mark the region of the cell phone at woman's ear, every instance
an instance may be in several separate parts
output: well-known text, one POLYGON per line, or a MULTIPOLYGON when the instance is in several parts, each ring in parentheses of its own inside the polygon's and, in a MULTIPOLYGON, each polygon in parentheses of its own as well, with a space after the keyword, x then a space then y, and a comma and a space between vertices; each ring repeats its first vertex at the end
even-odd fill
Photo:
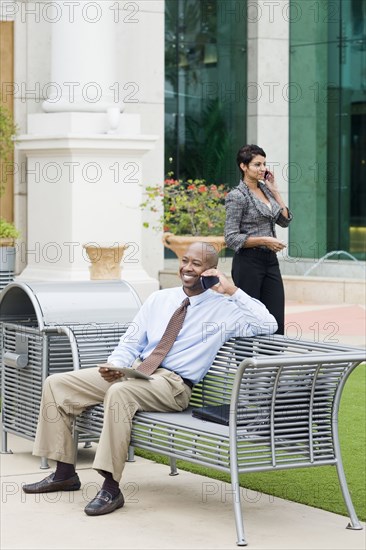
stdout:
POLYGON ((219 283, 220 281, 220 279, 216 276, 201 276, 200 279, 202 288, 205 290, 206 290, 219 283))
POLYGON ((264 175, 264 179, 267 180, 270 175, 270 172, 267 170, 266 170, 264 175))

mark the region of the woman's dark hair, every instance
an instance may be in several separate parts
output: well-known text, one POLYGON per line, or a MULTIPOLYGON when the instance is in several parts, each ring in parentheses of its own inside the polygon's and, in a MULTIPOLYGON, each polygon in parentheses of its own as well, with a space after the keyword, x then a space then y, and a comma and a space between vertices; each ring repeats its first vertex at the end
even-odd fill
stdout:
POLYGON ((244 174, 240 167, 241 163, 248 165, 255 156, 260 155, 266 157, 264 150, 257 145, 253 144, 249 144, 251 145, 246 145, 240 148, 237 154, 237 164, 243 177, 244 174))

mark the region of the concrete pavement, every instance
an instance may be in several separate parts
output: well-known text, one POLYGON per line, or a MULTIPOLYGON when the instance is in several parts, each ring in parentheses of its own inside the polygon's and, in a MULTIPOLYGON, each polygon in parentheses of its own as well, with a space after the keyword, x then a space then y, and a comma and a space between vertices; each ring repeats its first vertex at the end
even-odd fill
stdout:
MULTIPOLYGON (((48 475, 49 470, 40 470, 40 460, 31 455, 32 442, 16 436, 9 436, 9 447, 14 453, 1 455, 1 546, 2 550, 45 549, 96 549, 156 550, 160 549, 193 550, 214 549, 227 550, 237 548, 235 525, 229 484, 183 471, 178 476, 169 477, 169 467, 137 457, 135 463, 127 464, 121 487, 126 499, 125 507, 109 515, 95 518, 86 516, 83 511, 84 506, 97 492, 101 478, 91 467, 96 444, 87 450, 80 444, 78 470, 82 483, 82 490, 72 493, 58 493, 46 495, 25 495, 21 490, 21 484, 37 481, 48 475)), ((243 489, 242 494, 245 530, 249 548, 256 550, 294 549, 299 550, 364 550, 366 546, 366 530, 356 531, 345 529, 348 518, 303 505, 243 489)), ((291 302, 286 307, 287 336, 365 347, 365 308, 361 306, 306 304, 291 302)))
MULTIPOLYGON (((2 488, 1 511, 1 546, 3 550, 48 549, 107 549, 146 550, 169 549, 183 550, 214 549, 227 550, 237 548, 235 526, 229 484, 183 471, 175 478, 168 475, 169 467, 136 456, 136 462, 127 464, 121 487, 126 499, 125 507, 109 515, 94 518, 86 516, 83 509, 99 488, 101 478, 91 467, 96 444, 87 450, 80 445, 78 470, 82 483, 82 490, 71 493, 57 493, 46 495, 25 495, 21 490, 21 484, 34 482, 49 474, 49 470, 40 470, 39 459, 31 455, 32 442, 14 436, 9 438, 14 455, 1 455, 1 478, 2 488)), ((243 489, 242 493, 245 527, 249 548, 261 550, 289 549, 306 550, 360 550, 365 548, 365 531, 354 531, 346 529, 348 518, 267 495, 243 489)))
POLYGON ((366 328, 365 305, 347 304, 334 304, 304 303, 287 301, 285 315, 286 336, 292 338, 298 338, 335 345, 342 344, 360 347, 366 347, 366 328))

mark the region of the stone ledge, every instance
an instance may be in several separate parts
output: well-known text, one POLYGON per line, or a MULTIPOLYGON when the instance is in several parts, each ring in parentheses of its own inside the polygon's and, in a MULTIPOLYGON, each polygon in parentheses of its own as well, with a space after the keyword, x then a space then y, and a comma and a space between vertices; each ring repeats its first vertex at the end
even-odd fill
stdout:
MULTIPOLYGON (((295 276, 283 275, 283 279, 285 288, 286 300, 290 301, 318 303, 320 304, 329 303, 366 305, 365 281, 361 279, 346 278, 326 277, 295 276)), ((178 262, 174 260, 169 260, 169 265, 166 261, 166 267, 159 272, 159 280, 160 288, 169 288, 180 285, 180 279, 178 275, 178 262)), ((224 257, 219 264, 219 268, 224 274, 230 278, 231 264, 224 257)))
POLYGON ((301 302, 328 303, 351 304, 366 305, 365 281, 361 279, 333 278, 329 277, 312 277, 290 276, 283 276, 286 298, 288 300, 301 302))

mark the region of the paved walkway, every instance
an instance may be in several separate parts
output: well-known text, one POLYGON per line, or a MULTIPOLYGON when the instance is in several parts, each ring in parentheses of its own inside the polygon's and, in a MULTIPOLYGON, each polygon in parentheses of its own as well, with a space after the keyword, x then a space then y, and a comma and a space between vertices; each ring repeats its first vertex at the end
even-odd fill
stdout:
POLYGON ((305 339, 314 342, 320 342, 330 344, 342 344, 366 347, 366 330, 365 305, 349 305, 345 304, 339 305, 288 302, 286 306, 285 322, 286 328, 286 336, 289 337, 305 339))
MULTIPOLYGON (((21 484, 36 481, 48 474, 49 470, 40 470, 40 460, 31 455, 32 442, 15 436, 9 436, 9 447, 14 454, 1 455, 1 546, 3 550, 48 549, 78 549, 173 550, 237 549, 234 518, 229 484, 183 471, 176 477, 168 476, 168 467, 137 457, 135 463, 127 464, 121 487, 126 497, 126 507, 107 516, 92 518, 85 515, 82 509, 98 490, 100 477, 91 467, 96 444, 87 450, 80 445, 78 469, 82 482, 82 490, 74 493, 59 493, 47 495, 25 495, 21 490, 21 484)), ((345 529, 348 518, 267 495, 242 489, 243 507, 247 541, 251 550, 328 550, 364 550, 366 546, 366 530, 354 531, 345 529)), ((320 341, 348 344, 365 347, 365 308, 361 306, 347 306, 289 303, 286 312, 286 324, 287 336, 320 341)))

